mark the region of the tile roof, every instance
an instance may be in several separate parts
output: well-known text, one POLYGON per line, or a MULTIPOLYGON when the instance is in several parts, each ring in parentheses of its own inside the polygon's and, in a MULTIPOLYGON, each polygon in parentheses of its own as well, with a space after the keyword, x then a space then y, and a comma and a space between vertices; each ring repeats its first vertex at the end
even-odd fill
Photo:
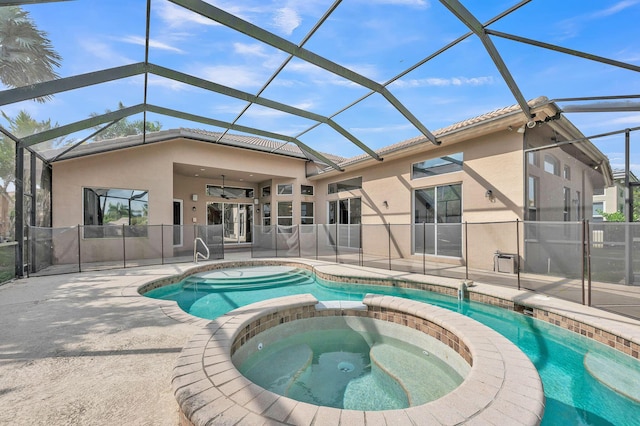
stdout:
MULTIPOLYGON (((521 111, 520 106, 516 104, 498 109, 458 122, 432 132, 437 138, 449 133, 466 128, 481 124, 494 119, 521 111)), ((390 145, 381 148, 375 151, 380 156, 405 149, 415 145, 421 144, 428 141, 425 136, 421 135, 416 137, 390 145)), ((368 154, 362 154, 347 159, 338 165, 344 166, 358 162, 369 158, 368 154)), ((548 97, 542 96, 528 101, 529 106, 534 107, 548 102, 548 97)))
MULTIPOLYGON (((227 133, 219 140, 221 132, 213 132, 200 129, 181 128, 160 131, 146 134, 146 143, 163 141, 181 137, 217 143, 225 145, 257 150, 301 158, 309 158, 297 145, 288 142, 271 140, 260 137, 227 133)), ((132 147, 142 144, 143 139, 142 135, 135 135, 85 144, 81 145, 62 157, 69 158, 98 153, 121 148, 132 147)), ((482 124, 488 121, 521 111, 518 104, 501 108, 458 122, 437 130, 433 134, 437 137, 466 128, 482 124)), ((413 138, 380 148, 374 152, 382 156, 427 142, 426 136, 421 135, 413 138)), ((330 160, 342 167, 368 159, 369 155, 365 153, 350 158, 328 153, 320 153, 330 160)), ((532 108, 548 102, 547 97, 539 97, 527 102, 532 108)), ((51 159, 65 148, 49 151, 51 159)))

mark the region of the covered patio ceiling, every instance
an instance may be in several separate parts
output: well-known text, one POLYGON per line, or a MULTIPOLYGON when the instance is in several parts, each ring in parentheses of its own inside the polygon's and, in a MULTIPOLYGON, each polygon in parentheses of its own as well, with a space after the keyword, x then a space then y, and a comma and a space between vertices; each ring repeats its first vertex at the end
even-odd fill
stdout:
MULTIPOLYGON (((273 2, 180 0, 142 0, 118 1, 0 0, 0 9, 17 6, 29 12, 35 24, 50 37, 53 48, 59 50, 62 64, 54 79, 39 81, 34 77, 29 84, 0 90, 0 108, 8 117, 24 109, 39 120, 51 119, 55 125, 26 134, 16 134, 6 125, 0 126, 1 133, 48 161, 59 161, 81 144, 99 143, 107 129, 126 119, 161 122, 164 127, 202 127, 220 132, 218 141, 229 132, 253 135, 297 145, 309 157, 336 166, 323 153, 329 152, 347 157, 362 152, 381 161, 376 149, 411 136, 422 135, 426 143, 440 144, 432 130, 476 114, 514 103, 521 109, 524 121, 535 121, 526 100, 545 94, 566 113, 628 113, 640 110, 640 52, 629 51, 637 39, 637 27, 613 26, 621 12, 640 17, 639 2, 621 2, 605 6, 570 0, 556 17, 554 1, 522 0, 503 10, 484 1, 439 0, 349 1, 273 2), (458 71, 447 70, 447 79, 438 73, 444 66, 455 65, 458 71), (457 102, 454 112, 441 113, 445 105, 457 102), (249 57, 243 68, 233 62, 249 57), (602 76, 616 85, 600 85, 602 76), (339 152, 346 144, 357 151, 339 152), (462 96, 459 89, 466 85, 470 91, 462 96), (576 35, 557 35, 563 29, 576 35), (222 54, 233 51, 236 57, 222 54)), ((623 121, 598 133, 611 135, 628 127, 639 129, 623 121)))

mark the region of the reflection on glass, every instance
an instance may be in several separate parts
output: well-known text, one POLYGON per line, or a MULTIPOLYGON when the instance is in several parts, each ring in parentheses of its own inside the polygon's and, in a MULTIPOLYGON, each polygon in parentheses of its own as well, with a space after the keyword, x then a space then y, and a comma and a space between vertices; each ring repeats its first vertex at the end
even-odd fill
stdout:
MULTIPOLYGON (((148 224, 148 191, 142 190, 92 188, 84 188, 84 226, 91 226, 135 226, 148 224)), ((85 232, 85 238, 96 238, 107 236, 98 228, 92 228, 91 232, 85 232)), ((142 226, 131 231, 134 236, 146 236, 146 227, 142 226)))
POLYGON ((428 188, 419 189, 414 192, 414 252, 435 255, 461 257, 462 237, 461 223, 462 213, 461 184, 452 184, 428 188))
POLYGON ((461 152, 445 156, 412 164, 412 179, 420 178, 449 173, 462 170, 463 166, 463 153, 461 152))

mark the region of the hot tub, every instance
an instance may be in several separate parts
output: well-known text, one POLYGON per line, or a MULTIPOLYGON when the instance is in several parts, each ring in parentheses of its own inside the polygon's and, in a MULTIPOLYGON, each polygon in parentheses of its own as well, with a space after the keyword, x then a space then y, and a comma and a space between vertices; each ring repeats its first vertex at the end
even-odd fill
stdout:
MULTIPOLYGON (((507 414, 524 426, 540 424, 544 411, 545 399, 539 375, 531 361, 514 345, 498 333, 471 319, 447 310, 423 303, 389 296, 367 295, 362 302, 319 302, 309 294, 267 300, 240 308, 214 320, 193 337, 183 350, 174 369, 172 384, 180 407, 181 425, 217 424, 251 424, 256 423, 308 425, 315 424, 458 424, 468 422, 499 424, 507 414), (278 345, 291 335, 320 332, 336 328, 356 333, 370 350, 376 348, 376 342, 388 342, 390 337, 404 345, 408 342, 423 352, 423 357, 437 357, 463 379, 461 383, 433 400, 418 401, 424 395, 411 389, 412 384, 408 383, 413 362, 396 368, 396 355, 369 353, 381 358, 378 362, 380 377, 396 389, 391 394, 406 394, 406 407, 378 410, 368 407, 353 409, 332 407, 321 402, 313 403, 284 396, 253 382, 236 367, 251 369, 254 364, 250 357, 263 352, 275 362, 268 362, 261 367, 273 376, 283 378, 280 387, 290 389, 296 375, 305 374, 307 364, 313 364, 314 350, 301 347, 278 353, 278 345), (286 362, 288 356, 294 373, 279 370, 286 362), (376 337, 364 337, 373 327, 376 337)), ((332 374, 347 374, 357 369, 357 363, 350 359, 335 359, 332 374)))

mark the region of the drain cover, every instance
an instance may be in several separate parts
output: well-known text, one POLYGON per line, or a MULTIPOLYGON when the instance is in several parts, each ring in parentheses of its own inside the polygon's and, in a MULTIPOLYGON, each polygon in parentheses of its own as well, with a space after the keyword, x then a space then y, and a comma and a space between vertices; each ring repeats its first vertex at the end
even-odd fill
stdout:
POLYGON ((352 372, 354 369, 354 365, 348 362, 342 361, 344 362, 340 362, 337 367, 340 371, 345 373, 352 372))

